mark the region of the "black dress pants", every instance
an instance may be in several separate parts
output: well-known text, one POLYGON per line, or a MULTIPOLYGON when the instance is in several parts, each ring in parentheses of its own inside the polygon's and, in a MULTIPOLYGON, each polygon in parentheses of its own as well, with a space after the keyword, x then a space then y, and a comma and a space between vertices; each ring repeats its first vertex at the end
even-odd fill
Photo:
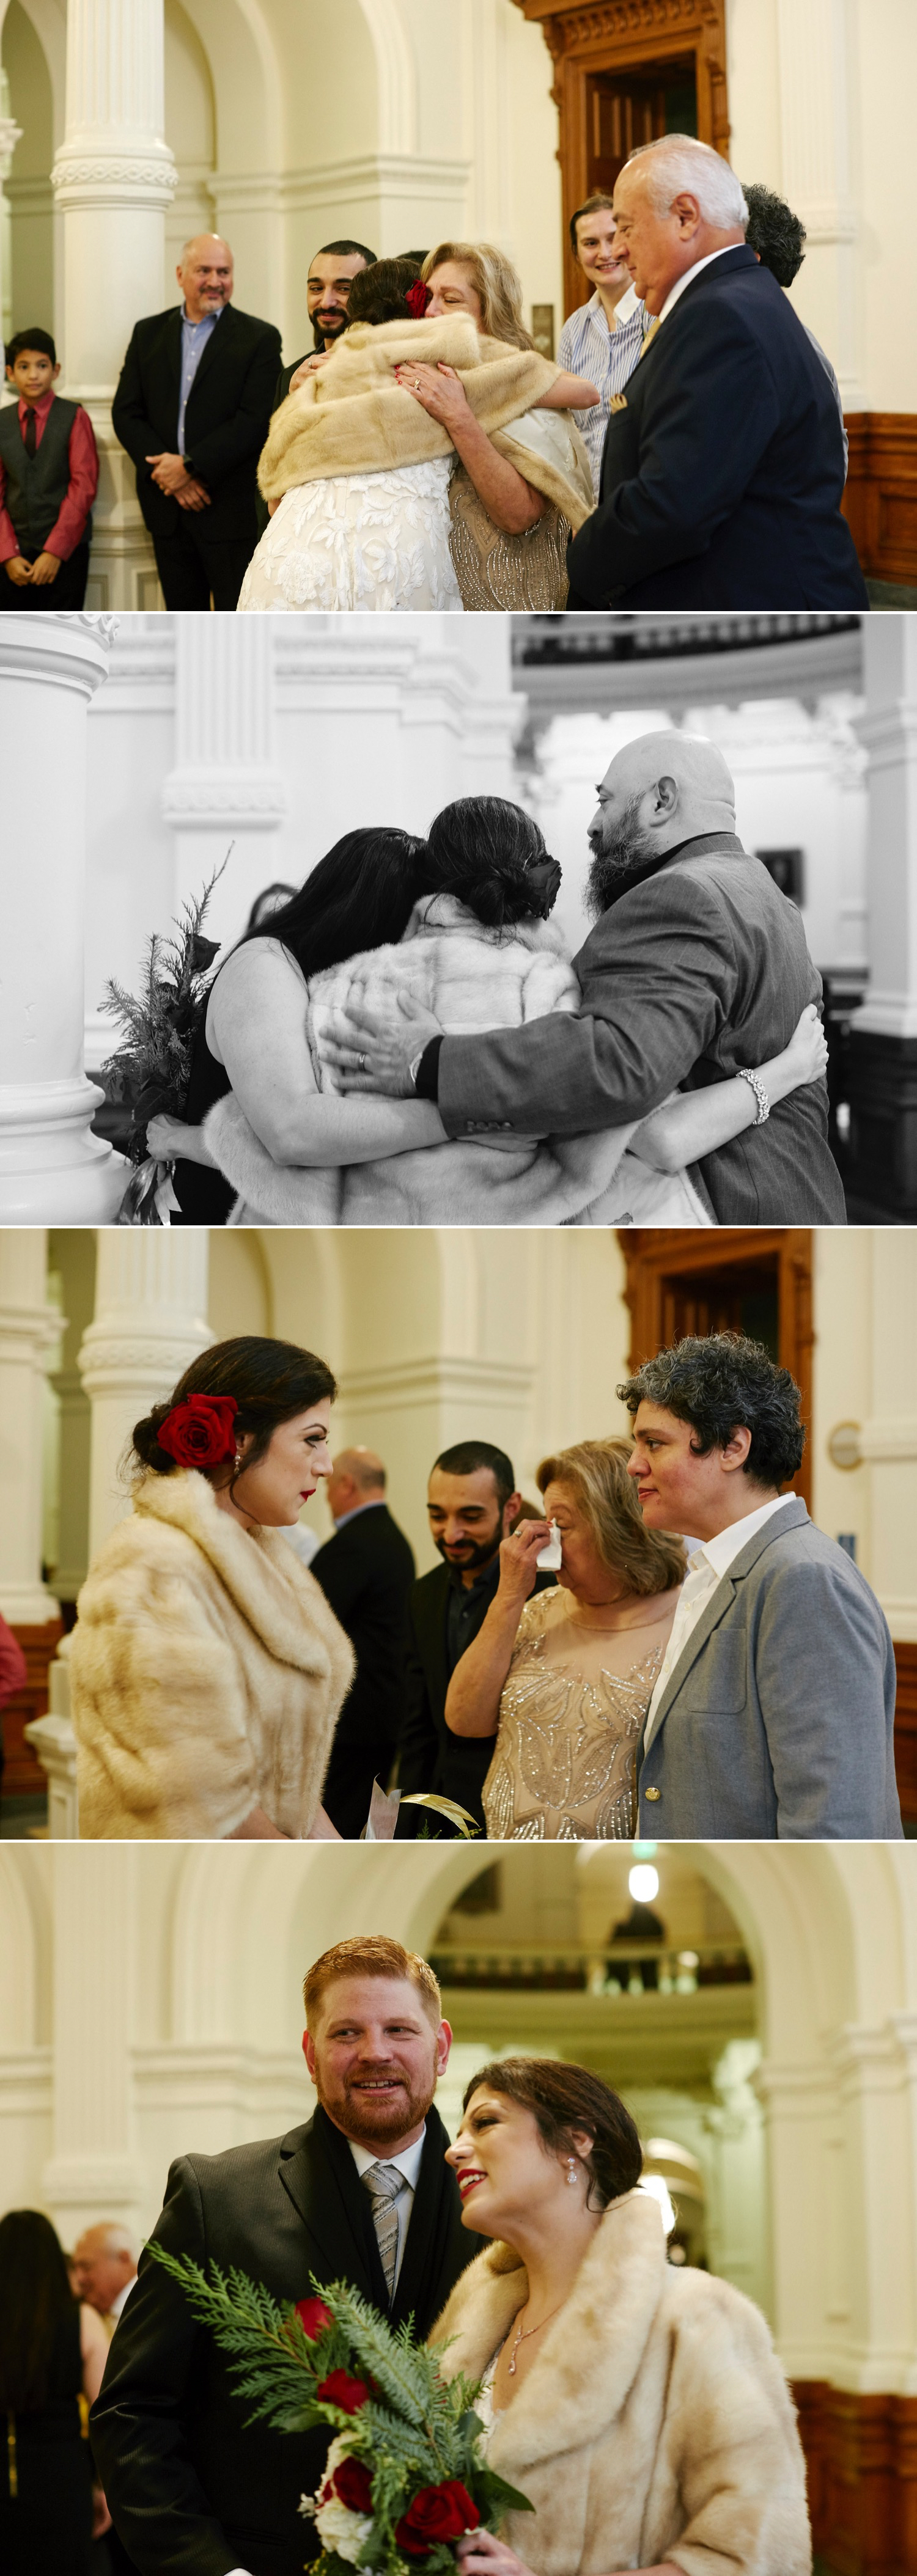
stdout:
MULTIPOLYGON (((71 556, 60 564, 60 570, 52 582, 42 586, 19 585, 10 578, 5 563, 0 567, 0 605, 4 611, 23 610, 81 609, 84 603, 89 559, 89 545, 87 540, 75 548, 71 556)), ((34 562, 40 549, 24 547, 19 549, 27 561, 34 562)))
POLYGON ((153 537, 155 557, 166 608, 170 610, 209 610, 212 599, 215 610, 235 610, 243 578, 258 538, 253 508, 246 509, 244 531, 229 538, 211 538, 207 525, 208 511, 181 513, 181 524, 172 535, 153 537))

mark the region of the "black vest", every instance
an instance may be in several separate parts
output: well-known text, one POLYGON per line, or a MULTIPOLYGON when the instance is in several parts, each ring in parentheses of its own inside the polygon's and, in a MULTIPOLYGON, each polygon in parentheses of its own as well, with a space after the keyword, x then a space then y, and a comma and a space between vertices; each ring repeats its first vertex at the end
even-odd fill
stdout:
MULTIPOLYGON (((27 455, 16 402, 0 409, 0 455, 6 478, 5 503, 21 546, 26 553, 40 553, 56 522, 70 482, 69 441, 78 406, 70 400, 55 396, 46 420, 43 434, 34 458, 27 455)), ((91 535, 91 517, 88 521, 82 542, 91 535)))

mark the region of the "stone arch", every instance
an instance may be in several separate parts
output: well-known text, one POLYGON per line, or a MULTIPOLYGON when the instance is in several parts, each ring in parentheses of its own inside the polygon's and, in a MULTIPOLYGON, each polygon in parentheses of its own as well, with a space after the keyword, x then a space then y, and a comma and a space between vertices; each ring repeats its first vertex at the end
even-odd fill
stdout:
POLYGON ((54 332, 56 325, 57 226, 50 172, 54 152, 63 135, 65 42, 62 16, 47 0, 10 0, 2 21, 2 65, 9 91, 9 110, 21 130, 3 192, 8 210, 8 248, 0 247, 0 265, 3 269, 4 307, 13 330, 37 321, 54 332), (13 275, 5 273, 8 255, 13 275))
POLYGON ((369 30, 375 56, 378 90, 378 150, 381 154, 410 155, 417 150, 417 85, 414 55, 398 0, 360 0, 361 11, 369 30))

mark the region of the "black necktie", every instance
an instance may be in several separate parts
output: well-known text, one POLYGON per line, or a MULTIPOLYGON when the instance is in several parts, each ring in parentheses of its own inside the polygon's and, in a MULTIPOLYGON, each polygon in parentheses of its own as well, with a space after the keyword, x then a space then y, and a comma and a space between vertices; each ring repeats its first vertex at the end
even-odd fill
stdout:
POLYGON ((27 411, 27 415, 24 427, 24 442, 27 455, 33 459, 36 454, 37 439, 36 426, 36 417, 34 407, 30 406, 27 411))

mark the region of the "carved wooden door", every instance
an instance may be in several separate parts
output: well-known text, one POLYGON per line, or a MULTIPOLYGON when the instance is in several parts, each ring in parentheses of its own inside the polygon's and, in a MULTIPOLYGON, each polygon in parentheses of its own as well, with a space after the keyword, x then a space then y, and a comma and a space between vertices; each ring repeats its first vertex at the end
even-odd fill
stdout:
POLYGON ((633 150, 671 130, 696 135, 697 109, 693 57, 648 64, 621 72, 603 70, 587 75, 587 193, 598 190, 611 193, 621 167, 633 150))

